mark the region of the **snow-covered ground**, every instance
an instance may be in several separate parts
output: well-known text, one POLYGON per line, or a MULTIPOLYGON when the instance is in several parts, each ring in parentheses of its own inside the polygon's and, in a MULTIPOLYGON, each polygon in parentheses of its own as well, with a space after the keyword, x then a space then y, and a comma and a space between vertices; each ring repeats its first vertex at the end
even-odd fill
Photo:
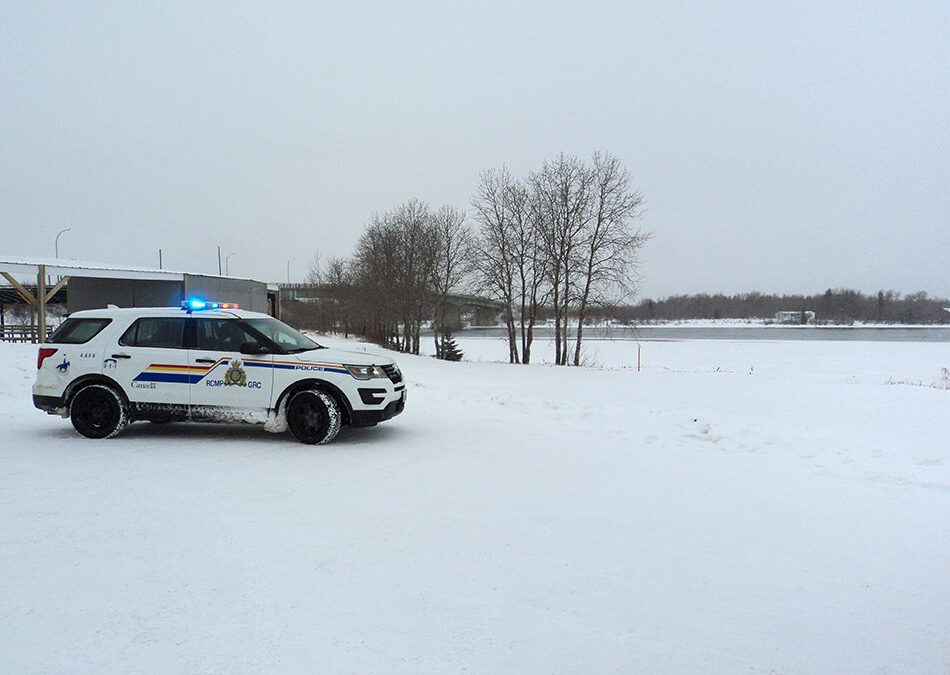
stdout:
MULTIPOLYGON (((340 672, 947 673, 950 669, 950 391, 889 381, 932 383, 950 363, 950 348, 940 343, 770 342, 689 341, 644 343, 639 374, 634 343, 597 342, 585 356, 601 368, 516 367, 489 361, 506 357, 503 341, 461 339, 466 355, 481 362, 441 363, 430 358, 398 356, 411 389, 405 414, 374 429, 344 431, 331 447, 308 447, 252 427, 135 424, 116 440, 90 441, 76 436, 67 422, 31 408, 35 346, 0 346, 0 673, 67 672, 340 672)), ((538 344, 536 355, 549 357, 549 345, 538 344)))

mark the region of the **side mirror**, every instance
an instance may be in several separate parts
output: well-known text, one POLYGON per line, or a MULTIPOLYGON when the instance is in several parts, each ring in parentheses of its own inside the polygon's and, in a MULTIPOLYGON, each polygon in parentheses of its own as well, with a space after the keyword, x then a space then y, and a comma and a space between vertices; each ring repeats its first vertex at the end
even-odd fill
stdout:
POLYGON ((246 342, 241 344, 240 351, 241 354, 250 355, 256 355, 265 353, 265 349, 260 343, 256 342, 246 342))

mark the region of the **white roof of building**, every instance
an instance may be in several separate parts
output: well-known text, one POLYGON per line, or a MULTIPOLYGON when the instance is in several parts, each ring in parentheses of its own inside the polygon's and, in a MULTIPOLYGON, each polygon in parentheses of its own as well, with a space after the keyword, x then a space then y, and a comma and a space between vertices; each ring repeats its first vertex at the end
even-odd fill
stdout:
MULTIPOLYGON (((123 265, 111 263, 65 259, 9 256, 0 254, 0 272, 7 272, 14 275, 20 274, 35 277, 38 266, 43 265, 47 274, 61 276, 107 278, 158 280, 179 281, 183 280, 186 274, 192 276, 218 276, 212 275, 123 265)), ((226 278, 251 281, 255 280, 231 276, 226 278)))
POLYGON ((183 272, 136 267, 114 264, 68 259, 20 257, 0 255, 0 270, 14 274, 36 275, 38 266, 42 265, 46 266, 46 273, 64 276, 110 278, 165 280, 181 280, 185 277, 183 272))

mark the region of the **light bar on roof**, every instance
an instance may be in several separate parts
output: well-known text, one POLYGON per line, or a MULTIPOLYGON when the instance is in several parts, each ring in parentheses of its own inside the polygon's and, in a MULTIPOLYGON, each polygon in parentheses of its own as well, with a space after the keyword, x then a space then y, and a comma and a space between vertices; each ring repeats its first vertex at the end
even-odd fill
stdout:
POLYGON ((182 302, 182 308, 189 312, 205 310, 226 309, 239 309, 239 303, 207 301, 202 298, 194 297, 182 302))

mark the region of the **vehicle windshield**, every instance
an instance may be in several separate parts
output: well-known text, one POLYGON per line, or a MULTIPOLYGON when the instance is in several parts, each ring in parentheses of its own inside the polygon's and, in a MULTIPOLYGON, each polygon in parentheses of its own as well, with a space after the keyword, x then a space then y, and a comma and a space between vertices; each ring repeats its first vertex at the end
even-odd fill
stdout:
POLYGON ((323 347, 301 333, 274 318, 255 318, 253 319, 244 319, 245 323, 261 333, 279 346, 287 353, 293 353, 316 349, 322 349, 323 347))

